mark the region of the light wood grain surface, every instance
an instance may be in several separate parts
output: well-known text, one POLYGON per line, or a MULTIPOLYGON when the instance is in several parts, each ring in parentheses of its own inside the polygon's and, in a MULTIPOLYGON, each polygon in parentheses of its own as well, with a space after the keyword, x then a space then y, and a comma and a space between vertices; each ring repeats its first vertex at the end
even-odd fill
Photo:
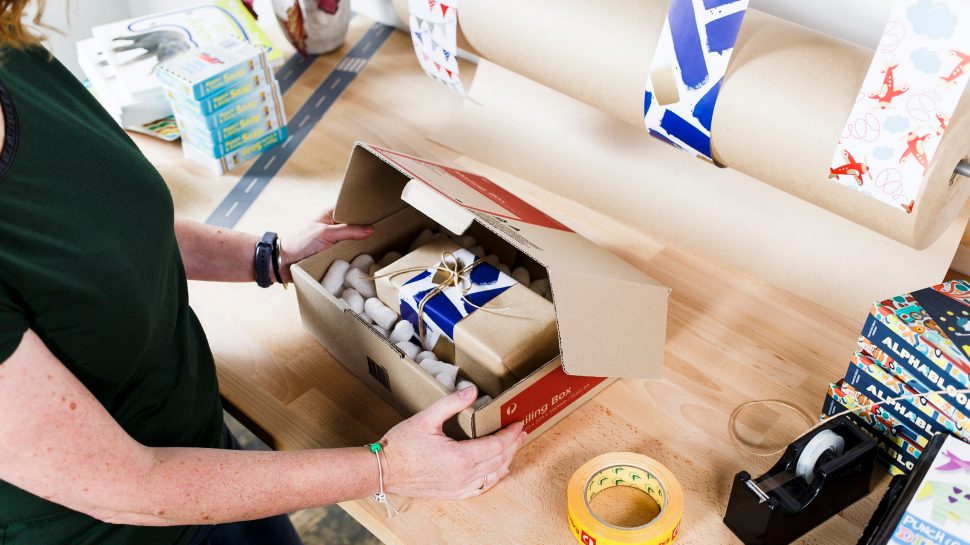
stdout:
MULTIPOLYGON (((458 503, 392 499, 404 512, 388 521, 381 506, 362 500, 341 505, 387 544, 565 544, 573 542, 565 519, 565 485, 572 472, 586 460, 605 451, 638 451, 665 463, 680 480, 686 493, 686 512, 679 544, 737 543, 721 521, 734 474, 743 469, 759 475, 778 458, 749 455, 734 445, 728 433, 728 415, 742 403, 756 399, 787 399, 811 419, 819 413, 827 383, 843 375, 864 317, 848 319, 799 298, 797 284, 784 291, 654 241, 587 208, 514 179, 496 179, 552 215, 672 288, 663 380, 620 380, 521 451, 507 479, 483 497, 458 503)), ((402 418, 339 364, 302 329, 293 289, 192 282, 191 302, 206 329, 216 358, 222 395, 228 408, 277 449, 294 449, 361 445, 377 438, 402 418)), ((393 35, 313 131, 236 227, 256 234, 271 229, 285 234, 333 204, 353 142, 361 140, 432 159, 470 163, 424 138, 457 106, 460 100, 419 72, 407 35, 393 35)), ((182 159, 178 146, 135 137, 171 185, 178 214, 203 221, 245 171, 215 178, 182 159)), ((769 406, 747 414, 740 428, 748 442, 766 451, 788 444, 803 426, 807 416, 769 406)), ((808 535, 801 543, 854 544, 881 494, 881 488, 808 535)), ((292 114, 341 58, 340 53, 319 58, 286 95, 287 110, 292 114)), ((356 16, 347 41, 351 46, 372 23, 356 16)), ((831 274, 852 274, 852 270, 832 270, 831 274)), ((474 66, 461 66, 469 76, 474 66)))

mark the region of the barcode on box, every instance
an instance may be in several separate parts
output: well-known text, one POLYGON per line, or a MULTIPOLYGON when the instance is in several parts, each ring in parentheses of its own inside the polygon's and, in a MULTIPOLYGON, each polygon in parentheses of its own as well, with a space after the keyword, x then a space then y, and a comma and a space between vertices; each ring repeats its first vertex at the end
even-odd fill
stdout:
POLYGON ((368 357, 367 360, 369 373, 382 385, 388 390, 391 390, 389 381, 389 377, 386 369, 379 365, 375 361, 368 357))

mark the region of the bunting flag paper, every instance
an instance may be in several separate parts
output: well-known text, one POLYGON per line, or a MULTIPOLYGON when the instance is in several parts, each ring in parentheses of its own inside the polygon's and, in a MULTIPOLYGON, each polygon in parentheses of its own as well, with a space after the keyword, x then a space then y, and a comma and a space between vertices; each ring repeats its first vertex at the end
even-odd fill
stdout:
POLYGON ((650 134, 679 148, 713 160, 710 138, 713 113, 723 77, 726 72, 742 21, 748 5, 748 0, 672 0, 664 27, 661 33, 646 85, 644 101, 644 122, 650 134))
POLYGON ((459 94, 464 95, 465 91, 459 76, 459 68, 457 60, 457 30, 458 26, 457 11, 458 0, 409 0, 409 21, 412 40, 417 58, 425 72, 433 78, 443 83, 459 94))
POLYGON ((926 173, 969 79, 965 72, 970 64, 970 2, 966 0, 898 0, 890 16, 860 91, 835 150, 829 173, 830 179, 911 214, 921 190, 926 173))

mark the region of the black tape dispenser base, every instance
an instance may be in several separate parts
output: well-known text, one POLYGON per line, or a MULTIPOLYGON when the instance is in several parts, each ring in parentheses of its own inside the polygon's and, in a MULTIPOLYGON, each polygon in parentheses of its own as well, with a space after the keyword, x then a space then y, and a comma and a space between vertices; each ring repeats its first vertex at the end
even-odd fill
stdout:
POLYGON ((765 474, 755 479, 745 470, 736 475, 724 519, 725 523, 745 545, 783 545, 788 544, 869 493, 877 449, 876 442, 844 415, 833 419, 789 445, 779 461, 765 474))

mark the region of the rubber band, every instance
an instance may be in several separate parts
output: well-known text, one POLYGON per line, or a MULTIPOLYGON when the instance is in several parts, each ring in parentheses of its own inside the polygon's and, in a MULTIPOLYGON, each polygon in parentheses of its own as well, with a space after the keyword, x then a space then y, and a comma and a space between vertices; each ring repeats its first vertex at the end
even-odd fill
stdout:
MULTIPOLYGON (((820 427, 830 420, 851 413, 858 413, 867 409, 896 401, 912 399, 931 394, 940 394, 950 396, 960 393, 970 394, 970 388, 966 389, 945 389, 909 394, 887 398, 877 402, 863 404, 823 417, 815 424, 790 442, 795 441, 820 427)), ((785 401, 770 399, 768 400, 755 400, 744 403, 735 409, 730 416, 728 424, 728 430, 732 440, 740 450, 752 455, 765 457, 780 454, 787 449, 788 445, 771 452, 763 453, 752 451, 744 447, 736 431, 736 422, 739 412, 747 407, 768 403, 777 403, 793 409, 802 414, 805 414, 801 409, 785 401)))

